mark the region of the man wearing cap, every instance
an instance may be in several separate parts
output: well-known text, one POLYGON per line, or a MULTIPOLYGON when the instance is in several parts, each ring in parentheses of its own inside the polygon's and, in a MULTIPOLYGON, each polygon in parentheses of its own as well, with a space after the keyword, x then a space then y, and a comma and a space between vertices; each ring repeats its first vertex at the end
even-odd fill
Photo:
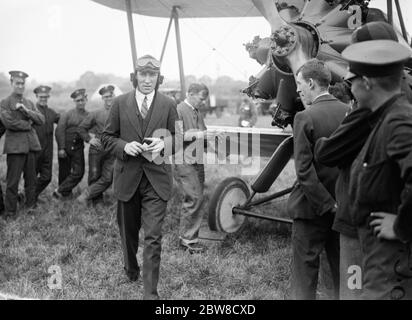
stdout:
POLYGON ((17 211, 17 204, 18 188, 20 177, 24 172, 25 185, 26 205, 29 209, 33 209, 36 203, 35 190, 36 186, 35 153, 41 150, 40 143, 33 125, 43 125, 45 121, 44 116, 39 112, 34 104, 23 96, 25 88, 25 81, 28 75, 21 71, 10 71, 11 80, 11 84, 13 91, 9 97, 1 101, 0 108, 0 117, 6 129, 6 134, 4 146, 4 153, 7 154, 7 186, 5 202, 5 206, 6 216, 14 216, 17 211))
MULTIPOLYGON (((351 165, 365 143, 373 127, 374 120, 371 117, 371 110, 367 108, 358 108, 355 102, 354 110, 350 112, 336 131, 328 138, 321 138, 317 143, 315 149, 316 158, 321 163, 329 167, 339 167, 339 175, 336 187, 337 211, 333 227, 333 229, 340 233, 340 300, 352 300, 360 298, 362 292, 361 283, 354 285, 350 282, 354 272, 349 271, 355 266, 361 266, 362 256, 357 233, 357 227, 352 220, 353 215, 356 214, 349 198, 349 182, 351 165)), ((398 41, 398 37, 395 31, 391 25, 385 22, 371 22, 355 30, 352 36, 352 42, 354 43, 371 40, 384 39, 398 41)), ((403 79, 403 90, 410 93, 410 89, 403 79)))
MULTIPOLYGON (((0 183, 0 215, 3 215, 4 213, 5 208, 4 205, 3 193, 2 188, 0 183)), ((1 120, 0 121, 0 139, 3 136, 6 131, 6 129, 1 120)))
POLYGON ((53 153, 53 142, 54 124, 57 124, 60 116, 57 112, 48 107, 48 100, 50 96, 51 87, 42 85, 40 85, 33 90, 36 95, 37 101, 36 107, 45 118, 45 123, 42 125, 34 125, 42 150, 36 154, 36 173, 37 177, 36 192, 36 200, 41 192, 48 186, 51 181, 52 177, 53 153))
POLYGON ((336 211, 335 190, 335 185, 338 174, 337 168, 327 168, 316 161, 313 148, 318 139, 330 136, 339 125, 349 109, 347 105, 339 101, 327 92, 331 81, 331 74, 325 63, 314 58, 303 65, 296 74, 297 91, 307 109, 296 114, 293 127, 294 143, 294 156, 297 182, 288 200, 287 209, 293 221, 292 234, 292 247, 293 255, 291 285, 291 295, 293 299, 302 300, 315 300, 321 253, 325 249, 331 270, 335 293, 335 298, 338 298, 339 286, 339 235, 331 229, 336 211))
POLYGON ((84 151, 84 144, 79 132, 79 124, 87 117, 88 113, 85 109, 87 101, 86 89, 78 89, 72 93, 70 97, 72 98, 76 107, 62 114, 59 121, 55 132, 58 148, 59 172, 59 187, 54 191, 53 196, 59 199, 66 199, 71 197, 73 188, 82 180, 85 168, 84 151))
POLYGON ((113 173, 113 169, 115 158, 111 153, 103 149, 101 141, 101 135, 109 115, 110 109, 113 104, 114 96, 114 85, 109 85, 101 88, 99 91, 105 106, 101 109, 90 113, 81 123, 79 127, 79 132, 82 139, 90 144, 89 153, 89 170, 88 183, 89 187, 84 190, 77 200, 85 205, 90 200, 97 200, 102 198, 103 192, 107 190, 112 183, 113 173), (94 137, 90 136, 89 132, 93 133, 94 137))
POLYGON ((180 145, 180 130, 175 131, 175 123, 178 119, 175 102, 170 98, 160 93, 158 88, 161 81, 160 68, 160 62, 150 55, 146 55, 137 60, 133 84, 136 89, 115 99, 104 131, 102 135, 102 141, 105 148, 114 154, 116 158, 114 170, 114 194, 118 200, 117 215, 124 257, 124 262, 126 274, 131 281, 136 281, 139 276, 139 268, 136 258, 139 241, 139 230, 143 225, 144 233, 143 271, 144 299, 159 299, 157 288, 159 277, 161 252, 162 224, 166 214, 167 202, 170 198, 173 185, 170 165, 157 161, 155 157, 159 153, 166 157, 175 152, 180 145), (162 134, 163 138, 159 138, 159 130, 162 134))
POLYGON ((412 107, 401 90, 402 75, 405 62, 411 57, 411 49, 391 40, 373 40, 353 44, 343 51, 342 55, 349 63, 350 72, 346 77, 352 84, 352 92, 357 101, 359 107, 370 110, 369 120, 372 130, 364 145, 352 164, 349 185, 350 202, 354 205, 353 222, 357 227, 362 253, 362 281, 363 288, 362 299, 412 299, 412 257, 411 253, 412 231, 412 107))

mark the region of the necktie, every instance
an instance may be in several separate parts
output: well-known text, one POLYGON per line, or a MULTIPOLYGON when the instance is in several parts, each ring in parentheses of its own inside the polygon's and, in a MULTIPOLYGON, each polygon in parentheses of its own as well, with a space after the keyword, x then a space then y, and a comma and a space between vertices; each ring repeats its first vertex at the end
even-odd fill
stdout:
POLYGON ((148 111, 147 100, 147 96, 145 96, 141 106, 141 114, 144 120, 147 115, 148 111))

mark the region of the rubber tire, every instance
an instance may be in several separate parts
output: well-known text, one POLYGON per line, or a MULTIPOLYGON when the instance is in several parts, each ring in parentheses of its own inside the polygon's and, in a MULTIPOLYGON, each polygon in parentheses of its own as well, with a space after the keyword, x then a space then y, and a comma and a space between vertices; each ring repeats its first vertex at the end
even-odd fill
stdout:
POLYGON ((208 219, 209 227, 212 231, 216 231, 228 233, 233 233, 239 230, 243 225, 246 221, 246 216, 238 216, 241 221, 239 224, 231 228, 226 228, 222 224, 221 216, 228 214, 233 215, 233 212, 221 212, 222 210, 221 206, 229 192, 237 188, 244 196, 245 202, 236 204, 236 205, 243 205, 248 199, 250 195, 250 191, 248 186, 242 179, 235 177, 231 177, 224 180, 218 185, 211 198, 209 204, 209 212, 208 219))

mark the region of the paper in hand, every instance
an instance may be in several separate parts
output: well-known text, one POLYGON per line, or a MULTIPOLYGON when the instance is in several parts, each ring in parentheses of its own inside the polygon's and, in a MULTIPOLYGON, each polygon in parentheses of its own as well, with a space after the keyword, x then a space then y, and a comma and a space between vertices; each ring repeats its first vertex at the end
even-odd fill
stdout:
MULTIPOLYGON (((140 154, 145 158, 150 162, 153 162, 160 154, 160 152, 144 151, 140 154)), ((149 147, 149 146, 145 141, 143 144, 143 146, 145 149, 146 151, 149 147)))

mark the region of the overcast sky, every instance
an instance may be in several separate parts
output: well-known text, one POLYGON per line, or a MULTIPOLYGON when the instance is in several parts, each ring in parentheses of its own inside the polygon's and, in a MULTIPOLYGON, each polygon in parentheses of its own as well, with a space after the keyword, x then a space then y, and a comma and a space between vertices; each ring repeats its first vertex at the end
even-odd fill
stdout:
MULTIPOLYGON (((131 56, 126 13, 103 6, 88 0, 0 0, 0 73, 15 69, 26 71, 32 78, 44 82, 76 80, 82 73, 89 70, 99 73, 110 73, 127 77, 132 68, 131 56)), ((256 35, 263 37, 270 35, 270 28, 263 18, 216 18, 214 19, 181 19, 181 28, 185 74, 192 74, 199 76, 206 74, 212 77, 228 75, 236 79, 247 80, 250 75, 255 74, 260 70, 260 66, 249 58, 243 44, 249 42, 256 35)), ((135 27, 138 55, 149 53, 159 58, 169 19, 133 15, 135 27)), ((163 74, 169 79, 179 79, 174 32, 173 28, 162 67, 163 74)), ((412 0, 400 0, 408 30, 412 30, 412 0)), ((386 0, 371 0, 371 6, 385 8, 386 0)))

